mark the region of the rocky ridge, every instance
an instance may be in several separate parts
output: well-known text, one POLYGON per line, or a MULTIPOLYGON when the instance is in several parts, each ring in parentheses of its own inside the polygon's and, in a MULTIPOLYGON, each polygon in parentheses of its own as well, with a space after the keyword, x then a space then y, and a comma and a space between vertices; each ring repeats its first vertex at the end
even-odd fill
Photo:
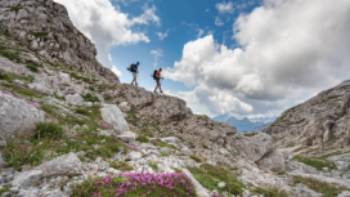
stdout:
POLYGON ((93 46, 70 22, 65 8, 49 0, 0 0, 0 22, 1 26, 0 45, 0 196, 90 196, 94 179, 101 179, 108 182, 108 177, 126 173, 139 173, 149 175, 164 175, 181 172, 187 176, 196 194, 191 196, 205 197, 210 196, 321 196, 325 191, 313 187, 315 179, 330 188, 333 196, 346 196, 349 187, 348 178, 350 174, 347 167, 350 157, 345 153, 333 154, 322 160, 317 157, 322 166, 310 166, 309 160, 317 158, 293 157, 293 154, 282 147, 273 133, 252 133, 237 135, 235 129, 224 124, 215 122, 204 116, 194 115, 183 100, 173 97, 155 95, 143 89, 119 83, 116 76, 99 64, 95 58, 96 53, 93 46), (49 48, 52 42, 58 48, 49 48), (37 37, 33 43, 32 36, 37 37), (53 20, 58 20, 53 23, 48 23, 53 20))

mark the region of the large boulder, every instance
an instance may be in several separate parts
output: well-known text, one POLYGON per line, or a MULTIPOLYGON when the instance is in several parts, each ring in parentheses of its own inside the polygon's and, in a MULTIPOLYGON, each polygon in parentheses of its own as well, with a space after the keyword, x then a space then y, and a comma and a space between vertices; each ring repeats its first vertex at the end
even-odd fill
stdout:
POLYGON ((35 106, 26 101, 0 91, 0 138, 7 139, 14 136, 19 135, 30 135, 37 123, 44 121, 44 113, 36 108, 35 106))
POLYGON ((103 121, 110 125, 116 133, 118 135, 122 134, 129 131, 129 127, 127 122, 124 117, 123 113, 121 111, 116 105, 108 104, 104 104, 100 110, 103 121))
POLYGON ((233 141, 232 145, 239 153, 242 157, 254 162, 256 162, 263 158, 265 155, 273 151, 273 144, 272 137, 267 134, 263 133, 257 133, 253 135, 242 135, 236 136, 234 141, 233 141))

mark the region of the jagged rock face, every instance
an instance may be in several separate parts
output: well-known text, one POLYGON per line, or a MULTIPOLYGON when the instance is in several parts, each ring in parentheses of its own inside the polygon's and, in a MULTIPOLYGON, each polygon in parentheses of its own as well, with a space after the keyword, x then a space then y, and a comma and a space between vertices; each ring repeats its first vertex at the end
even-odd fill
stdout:
POLYGON ((74 27, 64 6, 55 3, 51 0, 0 0, 0 29, 6 33, 12 36, 26 46, 31 50, 36 52, 50 62, 64 64, 77 68, 79 71, 90 74, 98 74, 112 81, 118 81, 117 77, 109 70, 101 66, 95 59, 96 53, 95 46, 80 32, 74 27))
POLYGON ((283 147, 291 147, 301 145, 307 147, 332 148, 340 148, 344 146, 348 146, 350 143, 350 115, 349 111, 350 107, 350 81, 346 81, 332 89, 323 92, 306 102, 287 111, 274 123, 268 128, 265 131, 273 136, 278 146, 283 147))

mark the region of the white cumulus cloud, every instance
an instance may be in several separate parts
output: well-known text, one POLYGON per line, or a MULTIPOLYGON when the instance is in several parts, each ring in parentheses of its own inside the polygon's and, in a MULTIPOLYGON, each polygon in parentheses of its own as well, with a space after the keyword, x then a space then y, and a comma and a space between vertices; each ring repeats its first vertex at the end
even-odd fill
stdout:
POLYGON ((160 19, 156 14, 156 7, 145 7, 143 13, 139 16, 131 18, 128 14, 123 12, 117 7, 113 6, 111 0, 53 0, 64 5, 67 9, 70 17, 74 25, 96 44, 98 52, 98 59, 103 65, 114 68, 113 69, 116 73, 120 73, 116 67, 114 67, 108 57, 111 47, 118 45, 134 44, 140 42, 149 42, 150 40, 146 34, 142 32, 138 32, 131 30, 135 26, 139 25, 160 24, 160 19))
POLYGON ((220 2, 222 3, 217 3, 216 6, 217 11, 222 14, 231 13, 234 11, 234 7, 232 2, 220 2))
POLYGON ((234 25, 235 38, 240 47, 232 49, 216 42, 211 34, 188 43, 184 46, 181 59, 175 63, 173 68, 165 72, 169 79, 182 82, 192 87, 192 91, 177 93, 182 95, 194 107, 196 112, 203 112, 214 115, 224 113, 255 116, 265 115, 270 116, 276 115, 288 107, 306 99, 323 89, 328 88, 350 77, 349 71, 350 67, 350 57, 348 53, 350 49, 350 38, 348 34, 350 30, 350 0, 340 0, 335 4, 333 0, 310 0, 306 1, 296 0, 266 0, 258 7, 249 14, 240 16, 234 25))

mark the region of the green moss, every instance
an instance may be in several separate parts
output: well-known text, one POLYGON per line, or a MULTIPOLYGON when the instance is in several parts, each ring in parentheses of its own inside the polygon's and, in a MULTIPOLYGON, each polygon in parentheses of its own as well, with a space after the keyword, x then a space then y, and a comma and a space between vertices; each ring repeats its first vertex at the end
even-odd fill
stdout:
POLYGON ((336 168, 336 165, 332 162, 322 158, 309 158, 300 156, 297 156, 293 157, 293 160, 300 162, 313 167, 317 169, 318 170, 323 170, 325 168, 329 168, 327 169, 331 170, 336 168))
POLYGON ((154 171, 158 171, 159 169, 158 165, 154 162, 150 162, 148 163, 149 167, 151 167, 154 171))
POLYGON ((40 140, 45 138, 48 139, 56 140, 62 138, 64 132, 63 128, 59 125, 55 123, 39 123, 36 127, 33 138, 35 140, 40 140))
POLYGON ((195 178, 205 187, 210 190, 216 190, 220 192, 222 192, 226 191, 230 193, 235 195, 239 195, 242 194, 244 186, 241 182, 237 179, 235 174, 223 167, 219 166, 214 166, 207 164, 203 164, 198 168, 194 167, 189 169, 195 178), (227 185, 223 188, 218 188, 218 183, 219 183, 224 181, 227 185))
POLYGON ((112 161, 111 163, 110 161, 110 166, 116 169, 123 171, 130 171, 134 170, 132 166, 125 162, 121 161, 112 161))
POLYGON ((156 146, 162 148, 167 147, 165 148, 176 149, 178 148, 174 146, 174 145, 166 143, 159 139, 155 139, 154 141, 153 139, 151 143, 156 146))
POLYGON ((81 95, 84 100, 88 102, 99 102, 99 100, 97 96, 91 93, 86 93, 88 94, 83 94, 81 95))
POLYGON ((197 155, 191 155, 190 158, 199 163, 203 162, 204 159, 197 155))
POLYGON ((33 32, 32 35, 37 38, 46 38, 48 36, 48 32, 33 32))
POLYGON ((0 189, 0 196, 5 193, 10 191, 10 187, 8 186, 2 186, 0 189))
POLYGON ((263 195, 265 197, 288 197, 289 195, 288 193, 282 190, 280 190, 277 188, 255 188, 253 191, 253 193, 263 195))
POLYGON ((147 136, 143 135, 139 135, 136 139, 138 141, 142 143, 149 143, 149 138, 147 136))
POLYGON ((23 10, 23 6, 19 4, 15 5, 14 5, 10 7, 10 11, 12 12, 16 12, 16 13, 20 11, 22 8, 23 10))
POLYGON ((40 65, 38 65, 33 63, 30 63, 26 64, 26 69, 27 67, 30 71, 34 72, 38 72, 40 67, 42 66, 40 65))
POLYGON ((88 77, 83 76, 75 72, 71 72, 69 73, 71 77, 71 78, 81 81, 88 83, 92 83, 94 81, 88 77))
POLYGON ((307 178, 299 176, 294 176, 293 179, 294 184, 296 184, 300 183, 305 185, 309 188, 315 191, 323 194, 323 197, 332 197, 336 196, 342 192, 343 191, 349 189, 344 187, 343 187, 332 184, 319 181, 311 178, 307 178))

